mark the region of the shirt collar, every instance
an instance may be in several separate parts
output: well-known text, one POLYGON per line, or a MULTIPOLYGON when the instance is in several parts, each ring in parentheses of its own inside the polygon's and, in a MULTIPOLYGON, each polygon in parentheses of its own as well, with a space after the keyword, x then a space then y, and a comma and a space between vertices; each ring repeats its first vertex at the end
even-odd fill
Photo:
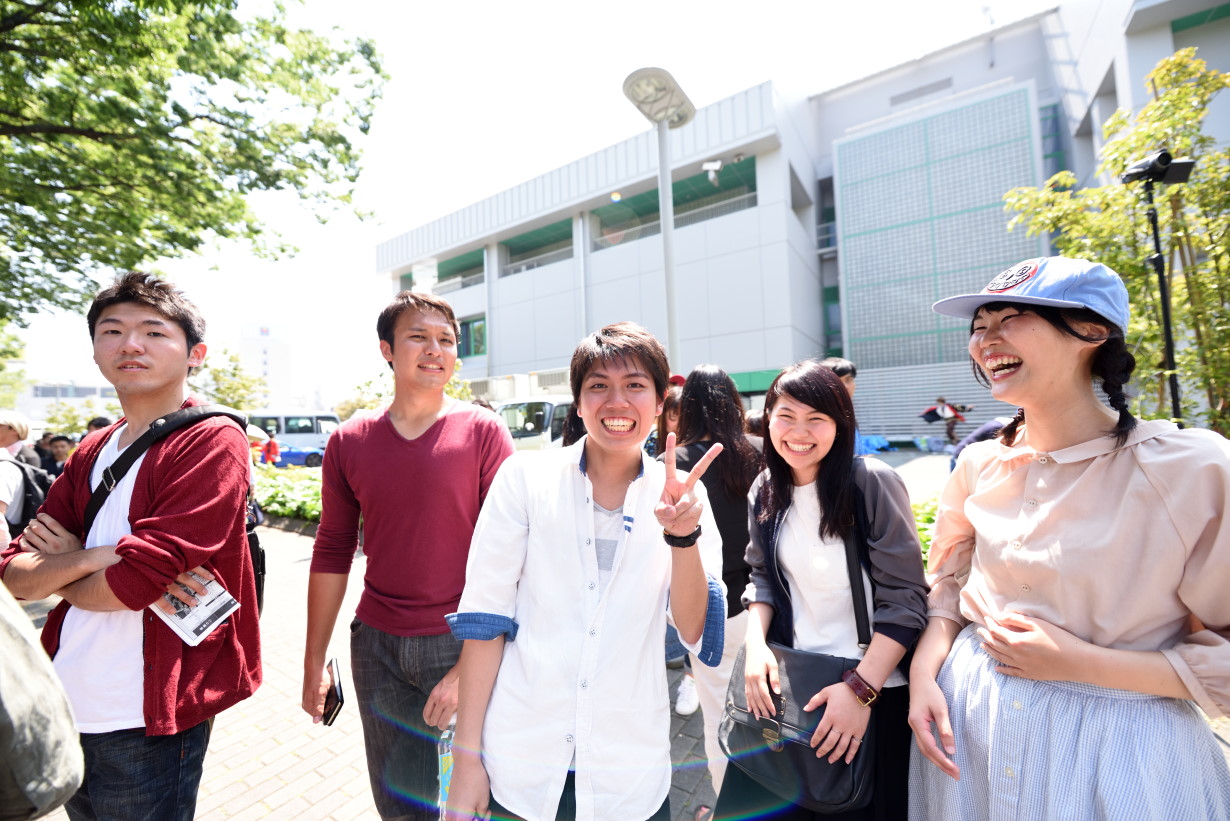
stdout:
MULTIPOLYGON (((1088 460, 1110 453, 1118 448, 1115 437, 1111 436, 1101 436, 1095 439, 1055 451, 1046 454, 1058 464, 1068 464, 1088 460)), ((1134 446, 1142 442, 1174 431, 1178 429, 1174 424, 1166 420, 1139 420, 1123 445, 1124 449, 1134 446)), ((1015 446, 1006 446, 999 442, 999 450, 996 457, 1003 462, 1024 458, 1031 459, 1040 452, 1027 445, 1015 446)))
MULTIPOLYGON (((578 467, 580 472, 583 476, 587 476, 587 459, 584 445, 589 436, 585 435, 570 447, 579 451, 578 462, 578 467)), ((646 464, 649 459, 648 454, 641 447, 640 454, 641 460, 639 470, 636 479, 644 477, 646 464)))

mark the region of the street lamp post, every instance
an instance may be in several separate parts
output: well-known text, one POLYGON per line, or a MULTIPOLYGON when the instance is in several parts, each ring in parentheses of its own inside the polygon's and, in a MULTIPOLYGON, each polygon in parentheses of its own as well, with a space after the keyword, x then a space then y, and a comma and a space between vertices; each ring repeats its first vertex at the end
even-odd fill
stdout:
POLYGON ((1159 225, 1153 194, 1154 182, 1171 184, 1187 182, 1195 161, 1188 159, 1174 160, 1169 152, 1162 150, 1133 163, 1121 176, 1121 182, 1125 185, 1143 179, 1148 218, 1155 252, 1148 258, 1155 271, 1159 285, 1159 295, 1163 324, 1164 348, 1164 367, 1168 373, 1168 380, 1171 397, 1172 416, 1178 425, 1182 428, 1182 419, 1179 381, 1177 375, 1171 317, 1171 304, 1169 284, 1165 272, 1165 264, 1161 245, 1159 225))
POLYGON ((667 352, 674 368, 679 366, 679 355, 673 251, 673 196, 671 180, 671 164, 668 129, 678 128, 689 122, 695 116, 695 107, 668 71, 657 68, 641 68, 632 73, 624 80, 623 93, 645 117, 656 126, 658 141, 658 174, 660 226, 663 244, 665 299, 667 318, 667 352))

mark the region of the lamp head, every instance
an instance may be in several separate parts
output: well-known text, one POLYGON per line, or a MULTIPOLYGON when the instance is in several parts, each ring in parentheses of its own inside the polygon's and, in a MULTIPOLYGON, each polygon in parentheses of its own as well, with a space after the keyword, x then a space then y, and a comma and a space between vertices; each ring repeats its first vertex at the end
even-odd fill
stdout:
POLYGON ((659 68, 647 67, 632 72, 624 81, 623 90, 625 95, 649 121, 655 124, 665 121, 669 128, 677 128, 689 122, 695 116, 695 107, 669 72, 659 68))

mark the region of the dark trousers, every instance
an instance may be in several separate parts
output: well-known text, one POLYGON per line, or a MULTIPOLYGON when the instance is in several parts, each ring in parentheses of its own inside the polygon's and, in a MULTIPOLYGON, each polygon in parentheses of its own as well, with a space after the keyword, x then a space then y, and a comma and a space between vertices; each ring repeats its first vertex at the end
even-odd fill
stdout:
POLYGON ((64 807, 71 821, 193 821, 203 763, 211 732, 210 721, 204 721, 192 728, 170 736, 146 736, 144 728, 100 733, 85 733, 80 735, 84 756, 85 774, 82 785, 64 807))
POLYGON ((714 821, 721 819, 746 821, 750 819, 771 819, 781 821, 904 821, 908 812, 908 780, 911 749, 913 743, 912 732, 908 725, 909 687, 903 686, 882 689, 880 698, 873 707, 877 714, 876 723, 875 777, 872 802, 864 808, 836 814, 822 814, 791 804, 765 788, 748 776, 732 761, 728 766, 714 814, 714 821))
MULTIPOLYGON (((575 790, 575 773, 570 771, 567 775, 556 816, 554 821, 575 821, 577 808, 575 790)), ((514 814, 504 807, 492 796, 489 800, 490 817, 491 821, 527 821, 520 816, 514 814)), ((669 795, 656 813, 646 821, 671 821, 669 795)))
POLYGON ((354 620, 351 625, 351 659, 356 700, 363 728, 369 778, 376 808, 384 820, 433 821, 438 818, 439 763, 437 745, 442 731, 426 724, 422 714, 432 689, 457 662, 461 644, 449 634, 400 638, 354 620))

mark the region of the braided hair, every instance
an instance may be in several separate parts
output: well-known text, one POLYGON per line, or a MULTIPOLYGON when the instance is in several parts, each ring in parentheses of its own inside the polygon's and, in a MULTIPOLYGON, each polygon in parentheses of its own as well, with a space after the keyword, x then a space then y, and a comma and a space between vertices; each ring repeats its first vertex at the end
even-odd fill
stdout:
MULTIPOLYGON (((1138 422, 1130 412, 1125 387, 1136 367, 1136 359, 1127 347, 1124 331, 1095 312, 1088 309, 1062 309, 1050 306, 1028 305, 1006 302, 992 302, 981 306, 980 310, 995 312, 1011 307, 1035 314, 1063 333, 1086 342, 1102 342, 1094 355, 1091 368, 1093 378, 1100 381, 1110 407, 1118 412, 1119 417, 1115 426, 1105 434, 1115 438, 1117 447, 1122 447, 1138 422), (1093 324, 1106 328, 1106 336, 1088 336, 1077 331, 1072 324, 1093 324)), ((1025 420, 1024 408, 1018 408, 1012 420, 1000 430, 999 438, 1006 445, 1014 444, 1020 426, 1025 420)), ((989 380, 977 362, 970 358, 975 377, 985 388, 990 386, 989 380)))

